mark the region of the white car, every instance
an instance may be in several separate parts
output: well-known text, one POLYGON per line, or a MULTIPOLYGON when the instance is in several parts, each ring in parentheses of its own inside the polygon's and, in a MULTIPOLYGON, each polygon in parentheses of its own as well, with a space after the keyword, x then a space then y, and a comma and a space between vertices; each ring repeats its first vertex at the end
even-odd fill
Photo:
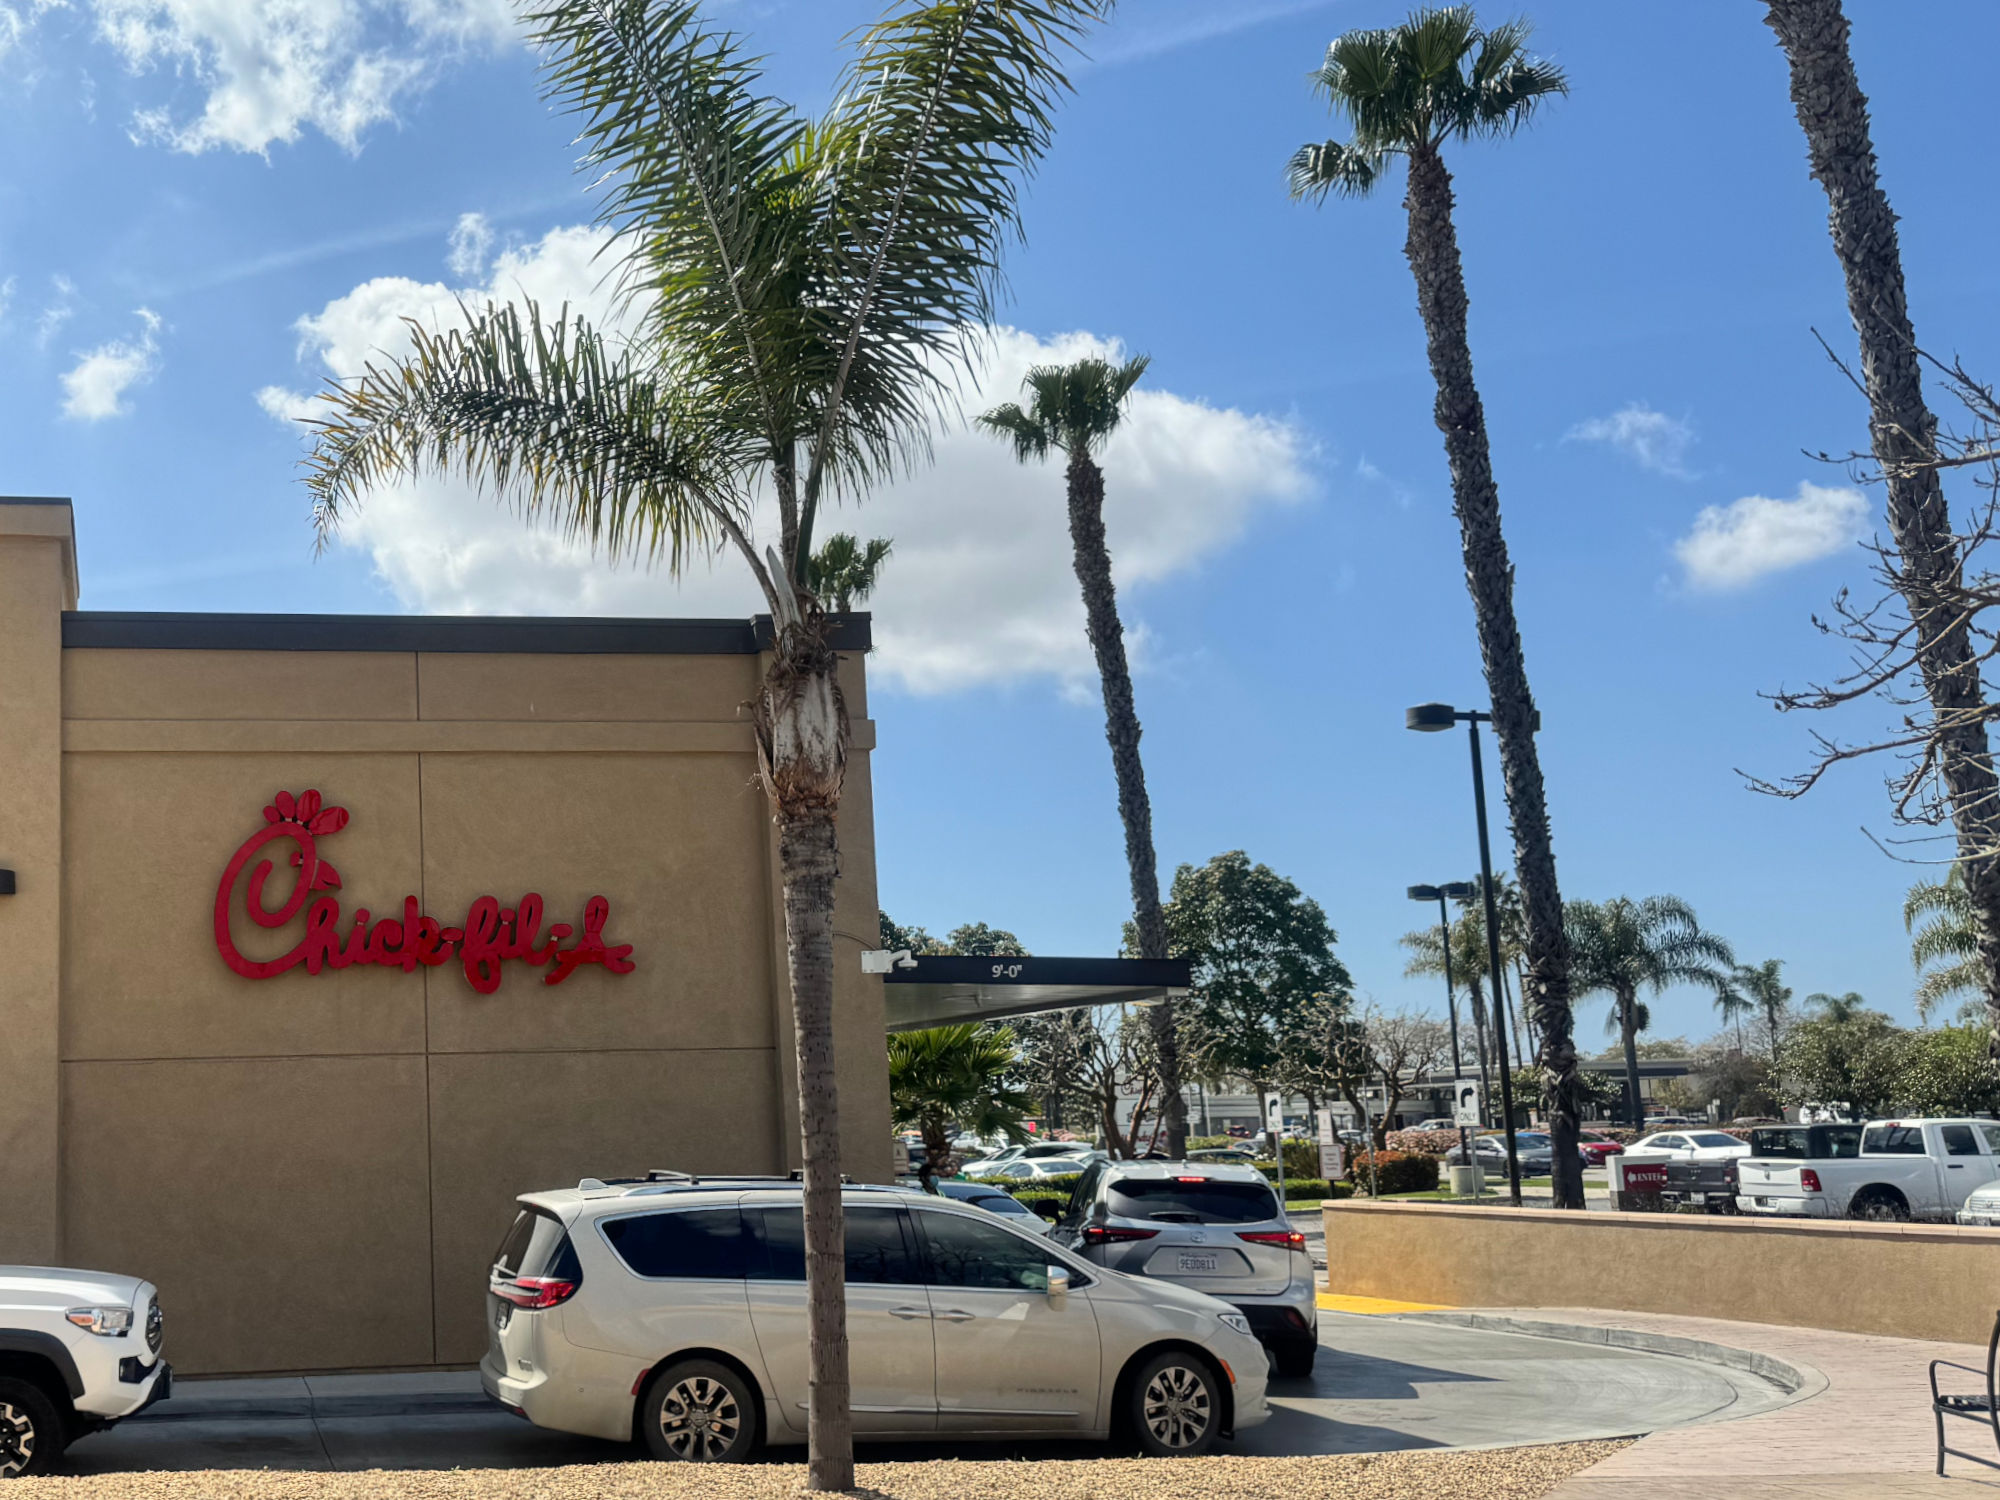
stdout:
POLYGON ((1950 1222, 1981 1187, 2000 1182, 2000 1123, 1974 1118, 1911 1118, 1871 1121, 1861 1129, 1858 1155, 1811 1160, 1752 1157, 1740 1165, 1737 1208, 1749 1214, 1950 1222))
POLYGON ((997 1179, 1009 1181, 1030 1181, 1061 1177, 1075 1177, 1088 1164, 1084 1157, 1051 1157, 1047 1158, 1019 1158, 1001 1163, 972 1163, 961 1169, 960 1175, 967 1179, 997 1179))
POLYGON ((1723 1161, 1750 1156, 1751 1148, 1748 1142, 1720 1131, 1708 1130, 1678 1130, 1651 1134, 1628 1146, 1628 1152, 1649 1154, 1679 1161, 1723 1161))
POLYGON ((169 1396, 172 1368, 161 1357, 163 1322, 154 1286, 130 1276, 42 1267, 0 1267, 0 1479, 47 1474, 72 1440, 104 1429, 169 1396))
POLYGON ((1957 1224, 1970 1226, 2000 1227, 2000 1183, 1993 1183, 1978 1189, 1969 1195, 1955 1216, 1957 1224))
MULTIPOLYGON (((1212 1451, 1224 1437, 1267 1420, 1267 1359, 1246 1318, 1228 1303, 1176 1284, 1110 1271, 978 1208, 893 1189, 851 1187, 844 1191, 850 1394, 855 1436, 861 1441, 1131 1437, 1147 1456, 1194 1456, 1212 1451)), ((638 1438, 661 1460, 742 1461, 760 1447, 806 1442, 810 1374, 800 1186, 777 1178, 702 1178, 658 1172, 646 1181, 587 1180, 576 1189, 524 1195, 487 1276, 488 1347, 480 1377, 491 1398, 540 1426, 622 1442, 638 1438)))

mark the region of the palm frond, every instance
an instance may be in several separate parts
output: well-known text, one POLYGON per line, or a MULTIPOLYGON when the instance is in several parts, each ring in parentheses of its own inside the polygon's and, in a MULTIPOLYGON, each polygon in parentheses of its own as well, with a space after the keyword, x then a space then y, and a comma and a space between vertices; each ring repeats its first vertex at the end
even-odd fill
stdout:
POLYGON ((1330 194, 1345 197, 1365 197, 1376 186, 1388 154, 1387 150, 1368 150, 1330 140, 1301 146, 1288 163, 1288 185, 1292 198, 1322 201, 1330 194))
POLYGON ((715 399, 744 404, 737 418, 755 426, 773 453, 789 444, 798 425, 796 382, 787 372, 800 340, 795 282, 811 217, 786 173, 805 126, 787 104, 757 91, 759 68, 733 35, 703 25, 697 0, 560 0, 527 16, 531 37, 543 51, 545 94, 581 120, 582 167, 594 171, 603 194, 599 221, 628 240, 617 283, 623 296, 641 301, 648 335, 671 348, 661 362, 701 369, 715 399))
POLYGON ((989 323, 1000 284, 1000 251, 1019 232, 1018 193, 1050 144, 1053 106, 1069 85, 1061 65, 1091 25, 1110 13, 1111 0, 906 0, 890 16, 860 32, 842 87, 820 130, 829 145, 815 173, 813 198, 819 218, 818 291, 837 365, 823 395, 804 487, 800 546, 809 541, 814 511, 826 480, 842 481, 842 460, 878 467, 926 430, 951 368, 965 361, 965 331, 989 323), (859 427, 868 441, 840 442, 842 426, 859 427))
POLYGON ((305 464, 319 542, 324 547, 348 509, 374 486, 426 474, 463 478, 532 521, 548 519, 566 536, 587 539, 614 557, 661 558, 677 573, 695 555, 709 555, 725 538, 746 546, 741 533, 748 507, 731 482, 739 458, 729 450, 733 437, 669 390, 634 374, 587 324, 566 314, 546 325, 532 302, 524 313, 512 306, 490 308, 463 326, 437 331, 411 322, 412 353, 399 360, 370 365, 353 381, 332 384, 321 394, 322 414, 308 420, 314 444, 305 464))
POLYGON ((1017 459, 1023 462, 1045 458, 1051 449, 1049 429, 1017 404, 1007 403, 981 414, 974 419, 976 424, 998 435, 1011 438, 1017 459))
POLYGON ((1088 453, 1100 448, 1121 423, 1126 399, 1149 365, 1150 356, 1138 355, 1117 366, 1093 355, 1068 365, 1033 366, 1023 383, 1031 398, 1026 410, 1011 402, 978 417, 979 426, 1013 439, 1017 457, 1023 461, 1045 457, 1049 449, 1088 453))
POLYGON ((1935 1009, 1944 1001, 1966 995, 1982 996, 1985 989, 1984 966, 1976 958, 1962 961, 1932 971, 1922 976, 1914 992, 1913 1003, 1919 1020, 1927 1022, 1935 1009))

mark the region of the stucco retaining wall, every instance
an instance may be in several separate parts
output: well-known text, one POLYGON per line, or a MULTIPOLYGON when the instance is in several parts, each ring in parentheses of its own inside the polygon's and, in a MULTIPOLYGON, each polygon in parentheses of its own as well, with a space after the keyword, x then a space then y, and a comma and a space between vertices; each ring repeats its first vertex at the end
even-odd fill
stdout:
POLYGON ((2000 1231, 1975 1228, 1591 1211, 1579 1213, 1497 1207, 1344 1201, 1324 1207, 1329 1288, 1338 1293, 1458 1307, 1592 1307, 1820 1328, 1869 1334, 1983 1344, 1991 1332, 2000 1297, 2000 1231))

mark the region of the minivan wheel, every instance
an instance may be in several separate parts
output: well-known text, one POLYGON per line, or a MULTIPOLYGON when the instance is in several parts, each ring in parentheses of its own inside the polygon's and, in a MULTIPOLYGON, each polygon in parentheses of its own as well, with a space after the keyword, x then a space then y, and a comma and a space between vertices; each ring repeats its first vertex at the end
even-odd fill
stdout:
POLYGON ((0 1480, 49 1474, 65 1447, 61 1418, 54 1404, 40 1388, 23 1380, 0 1378, 0 1480))
POLYGON ((1220 1395, 1213 1373, 1199 1357, 1180 1351, 1166 1351, 1143 1364, 1130 1385, 1129 1418, 1142 1452, 1149 1457, 1198 1456, 1210 1452, 1219 1442, 1222 1412, 1220 1395))
POLYGON ((672 1365, 658 1375, 648 1389, 643 1410, 644 1437, 651 1454, 661 1460, 699 1462, 741 1462, 749 1456, 757 1437, 757 1400, 749 1381, 728 1366, 709 1360, 689 1360, 672 1365))

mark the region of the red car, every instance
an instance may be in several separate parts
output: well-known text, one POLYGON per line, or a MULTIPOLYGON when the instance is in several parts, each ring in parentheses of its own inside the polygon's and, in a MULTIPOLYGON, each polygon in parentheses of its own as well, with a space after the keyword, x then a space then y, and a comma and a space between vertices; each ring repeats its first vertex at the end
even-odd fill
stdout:
POLYGON ((1593 1167, 1603 1166, 1609 1156, 1623 1153, 1625 1147, 1615 1140, 1592 1131, 1584 1130, 1579 1132, 1579 1149, 1588 1164, 1593 1167))

